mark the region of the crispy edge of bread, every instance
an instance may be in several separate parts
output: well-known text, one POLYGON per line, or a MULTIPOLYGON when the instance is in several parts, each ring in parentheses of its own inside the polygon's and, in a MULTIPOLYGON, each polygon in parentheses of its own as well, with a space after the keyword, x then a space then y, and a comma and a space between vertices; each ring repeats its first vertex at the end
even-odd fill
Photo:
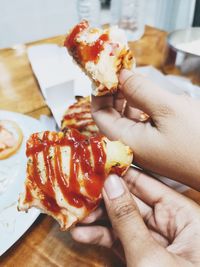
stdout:
MULTIPOLYGON (((66 47, 67 50, 69 54, 73 59, 73 60, 80 68, 91 81, 92 83, 92 94, 96 96, 102 96, 108 94, 114 94, 118 89, 119 81, 117 85, 109 89, 107 88, 98 81, 92 78, 92 76, 81 63, 76 57, 75 54, 66 47)), ((117 69, 116 74, 119 74, 120 70, 124 69, 128 69, 130 70, 134 65, 135 67, 135 59, 131 50, 129 49, 131 48, 125 49, 124 47, 118 57, 117 62, 117 69)))

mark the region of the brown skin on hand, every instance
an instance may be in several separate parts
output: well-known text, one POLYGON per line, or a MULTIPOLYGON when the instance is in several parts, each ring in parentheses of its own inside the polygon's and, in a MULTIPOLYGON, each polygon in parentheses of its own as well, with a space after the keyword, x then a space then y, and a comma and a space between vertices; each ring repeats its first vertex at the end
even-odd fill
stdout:
MULTIPOLYGON (((113 228, 98 225, 77 227, 71 231, 73 238, 79 242, 96 244, 111 247, 116 239, 120 240, 124 249, 127 267, 155 267, 166 266, 183 267, 200 266, 200 235, 199 231, 200 219, 200 206, 156 180, 134 169, 129 169, 123 180, 117 176, 108 177, 104 186, 103 195, 106 209, 113 228)), ((118 139, 131 147, 134 151, 134 159, 137 164, 144 168, 172 178, 196 189, 200 190, 200 124, 198 123, 200 115, 200 102, 184 95, 180 96, 174 95, 163 90, 139 74, 123 71, 120 75, 120 93, 113 96, 93 97, 92 104, 93 117, 101 132, 109 138, 114 140, 118 139), (142 112, 147 113, 151 119, 145 122, 140 121, 142 112)), ((86 219, 84 223, 91 223, 105 217, 105 209, 99 208, 86 219)))
POLYGON ((111 139, 116 140, 120 140, 131 147, 134 151, 134 163, 147 170, 166 176, 190 186, 200 191, 200 126, 199 122, 200 114, 200 101, 193 99, 186 95, 176 95, 161 89, 142 75, 123 70, 120 75, 120 80, 121 84, 120 91, 120 95, 97 97, 92 97, 92 111, 93 117, 101 132, 111 139), (138 109, 148 114, 152 119, 145 122, 140 122, 139 117, 141 114, 138 109), (121 113, 124 101, 127 101, 125 112, 121 113))
MULTIPOLYGON (((120 181, 124 191, 122 195, 111 200, 104 189, 103 195, 109 218, 114 229, 107 227, 98 224, 98 220, 105 220, 105 210, 100 208, 94 212, 84 221, 82 225, 71 230, 72 237, 78 242, 96 244, 103 246, 115 248, 116 238, 120 240, 124 249, 127 266, 132 267, 151 267, 170 266, 183 267, 200 266, 200 256, 199 252, 200 244, 200 236, 199 232, 200 218, 200 208, 197 204, 152 178, 134 169, 130 169, 124 178, 125 182, 118 177, 116 178, 120 181), (95 225, 87 225, 96 221, 95 225)), ((118 254, 124 254, 121 250, 118 254)))

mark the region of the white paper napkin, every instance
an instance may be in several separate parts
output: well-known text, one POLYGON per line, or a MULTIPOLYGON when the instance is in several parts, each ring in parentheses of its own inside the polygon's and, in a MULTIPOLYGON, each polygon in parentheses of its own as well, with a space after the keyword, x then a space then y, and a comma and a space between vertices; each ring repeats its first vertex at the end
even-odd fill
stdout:
POLYGON ((58 125, 60 126, 61 121, 63 114, 70 104, 74 103, 76 95, 85 96, 91 94, 91 82, 89 79, 79 68, 72 60, 68 54, 66 48, 62 47, 52 44, 47 44, 45 45, 39 45, 28 48, 28 57, 32 67, 34 73, 37 79, 44 97, 54 116, 58 125))
POLYGON ((52 131, 56 131, 56 122, 54 118, 54 117, 51 116, 41 115, 39 119, 43 126, 44 126, 45 130, 52 131))
POLYGON ((158 70, 156 69, 152 66, 147 66, 145 67, 140 67, 136 68, 136 71, 146 76, 161 87, 161 88, 169 91, 176 94, 187 94, 194 98, 199 99, 200 99, 200 87, 191 83, 191 82, 188 78, 180 76, 174 75, 165 75, 158 70))
POLYGON ((80 93, 80 89, 83 94, 88 94, 90 89, 91 83, 88 78, 82 72, 76 64, 74 64, 65 47, 60 47, 56 45, 52 44, 47 44, 43 45, 36 45, 28 48, 28 57, 31 64, 33 70, 41 88, 41 91, 46 99, 46 93, 49 87, 52 87, 59 84, 76 80, 73 89, 75 89, 75 93, 80 93))
POLYGON ((58 84, 48 88, 48 90, 46 90, 46 101, 49 107, 50 107, 54 117, 59 127, 60 127, 62 118, 67 108, 75 102, 74 91, 74 81, 70 81, 59 84, 58 84))

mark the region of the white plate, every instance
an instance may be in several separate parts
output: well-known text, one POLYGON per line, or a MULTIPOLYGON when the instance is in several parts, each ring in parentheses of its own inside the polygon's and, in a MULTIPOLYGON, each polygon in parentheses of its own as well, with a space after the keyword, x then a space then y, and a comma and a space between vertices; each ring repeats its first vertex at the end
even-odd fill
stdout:
POLYGON ((26 172, 26 158, 25 151, 26 141, 30 135, 34 132, 39 132, 45 130, 43 125, 37 120, 27 116, 17 113, 6 111, 0 110, 0 120, 10 120, 14 121, 19 125, 22 130, 24 138, 23 137, 23 142, 19 150, 16 154, 5 160, 0 160, 0 241, 0 256, 16 242, 32 224, 36 219, 40 213, 37 209, 32 209, 27 213, 17 211, 17 202, 20 191, 21 193, 24 189, 23 183, 24 183, 26 172))

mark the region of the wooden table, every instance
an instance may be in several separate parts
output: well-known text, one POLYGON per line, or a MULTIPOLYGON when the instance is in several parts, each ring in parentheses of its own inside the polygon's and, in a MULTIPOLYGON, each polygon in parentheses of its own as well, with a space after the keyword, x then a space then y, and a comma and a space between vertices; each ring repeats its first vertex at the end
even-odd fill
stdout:
MULTIPOLYGON (((78 266, 85 267, 103 266, 112 267, 117 267, 122 265, 110 250, 93 246, 79 244, 73 241, 68 233, 59 232, 58 224, 49 217, 41 214, 38 219, 20 240, 1 257, 0 262, 0 266, 9 267, 30 267, 34 266, 57 267, 65 266, 74 267, 78 266)), ((62 45, 64 37, 59 36, 25 45, 20 45, 13 48, 0 50, 0 109, 8 110, 23 113, 38 118, 41 114, 50 115, 51 113, 44 100, 36 79, 33 74, 27 55, 27 47, 37 44, 46 43, 53 43, 62 45)), ((136 57, 138 65, 146 65, 150 64, 167 73, 181 74, 179 70, 169 63, 173 61, 173 57, 171 58, 166 42, 166 33, 150 27, 146 27, 145 34, 141 40, 137 42, 131 42, 130 46, 136 57)), ((189 190, 185 194, 200 204, 200 194, 193 190, 189 190)), ((190 77, 195 81, 195 74, 190 74, 190 77)))

